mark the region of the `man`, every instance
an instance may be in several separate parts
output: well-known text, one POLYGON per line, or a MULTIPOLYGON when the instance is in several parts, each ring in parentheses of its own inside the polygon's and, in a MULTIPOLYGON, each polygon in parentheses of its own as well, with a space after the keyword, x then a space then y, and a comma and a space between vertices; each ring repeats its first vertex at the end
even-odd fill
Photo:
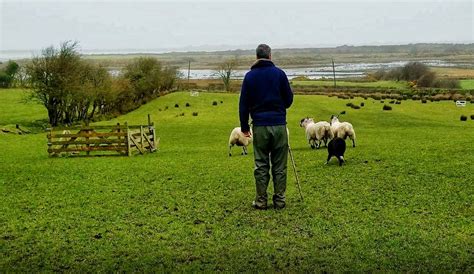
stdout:
POLYGON ((253 138, 255 165, 254 175, 256 184, 256 198, 252 205, 257 209, 267 209, 267 189, 270 178, 269 172, 271 167, 274 186, 273 205, 277 210, 285 207, 285 196, 287 176, 288 138, 286 127, 286 109, 290 107, 293 101, 293 95, 286 74, 280 69, 275 66, 271 60, 271 48, 265 44, 260 44, 256 50, 257 61, 252 65, 251 69, 245 76, 242 86, 239 106, 241 129, 246 136, 250 136, 249 113, 253 124, 253 138))

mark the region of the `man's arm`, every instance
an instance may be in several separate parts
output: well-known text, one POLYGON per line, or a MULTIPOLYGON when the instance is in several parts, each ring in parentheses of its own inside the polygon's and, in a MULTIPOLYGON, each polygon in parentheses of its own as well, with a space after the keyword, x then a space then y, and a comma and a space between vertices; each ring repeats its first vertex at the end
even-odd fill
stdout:
POLYGON ((281 78, 282 87, 281 92, 285 108, 289 108, 291 105, 293 101, 293 93, 290 86, 288 79, 285 73, 282 70, 282 80, 281 78))
POLYGON ((249 91, 247 85, 246 76, 243 81, 240 95, 239 106, 239 114, 240 120, 241 130, 244 134, 250 132, 250 128, 248 123, 249 121, 249 104, 248 95, 249 91))

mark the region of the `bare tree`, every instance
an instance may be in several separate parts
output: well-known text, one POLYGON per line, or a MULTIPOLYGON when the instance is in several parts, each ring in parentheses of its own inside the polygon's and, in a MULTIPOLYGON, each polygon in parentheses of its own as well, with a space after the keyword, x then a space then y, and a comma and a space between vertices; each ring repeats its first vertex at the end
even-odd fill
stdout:
POLYGON ((238 62, 236 58, 232 59, 229 59, 224 61, 220 64, 216 70, 216 73, 218 76, 222 81, 223 82, 225 91, 230 91, 231 80, 234 75, 235 71, 236 67, 237 69, 238 62))

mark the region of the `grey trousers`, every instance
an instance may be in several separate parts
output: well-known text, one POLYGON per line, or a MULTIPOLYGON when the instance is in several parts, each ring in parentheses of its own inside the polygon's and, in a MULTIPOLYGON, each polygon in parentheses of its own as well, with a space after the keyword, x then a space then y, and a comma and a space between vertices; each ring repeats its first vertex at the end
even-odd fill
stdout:
POLYGON ((285 196, 287 180, 288 139, 286 125, 279 125, 277 126, 253 126, 253 140, 255 164, 254 174, 256 185, 256 197, 255 202, 258 207, 266 207, 268 198, 267 195, 267 190, 270 179, 270 168, 272 176, 274 188, 273 203, 274 207, 279 208, 285 207, 285 196))

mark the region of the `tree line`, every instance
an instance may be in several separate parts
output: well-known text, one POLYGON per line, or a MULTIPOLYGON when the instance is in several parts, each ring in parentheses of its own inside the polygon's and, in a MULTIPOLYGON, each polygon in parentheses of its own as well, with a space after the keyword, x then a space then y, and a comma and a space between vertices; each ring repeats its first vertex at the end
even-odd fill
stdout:
POLYGON ((82 58, 77 50, 78 42, 63 42, 58 49, 52 46, 43 50, 40 56, 34 57, 30 63, 25 66, 27 81, 26 85, 31 89, 31 98, 38 101, 47 109, 49 122, 53 126, 64 125, 93 120, 98 116, 114 116, 129 112, 170 90, 174 87, 178 76, 176 68, 167 67, 155 58, 147 57, 137 58, 120 71, 118 77, 113 77, 105 67, 87 61, 82 58))
POLYGON ((420 87, 448 88, 460 88, 460 81, 453 79, 441 79, 437 77, 436 73, 423 63, 417 62, 410 62, 402 67, 392 69, 387 71, 382 69, 377 71, 371 75, 374 79, 379 80, 392 80, 401 81, 399 80, 409 81, 413 86, 420 87))

